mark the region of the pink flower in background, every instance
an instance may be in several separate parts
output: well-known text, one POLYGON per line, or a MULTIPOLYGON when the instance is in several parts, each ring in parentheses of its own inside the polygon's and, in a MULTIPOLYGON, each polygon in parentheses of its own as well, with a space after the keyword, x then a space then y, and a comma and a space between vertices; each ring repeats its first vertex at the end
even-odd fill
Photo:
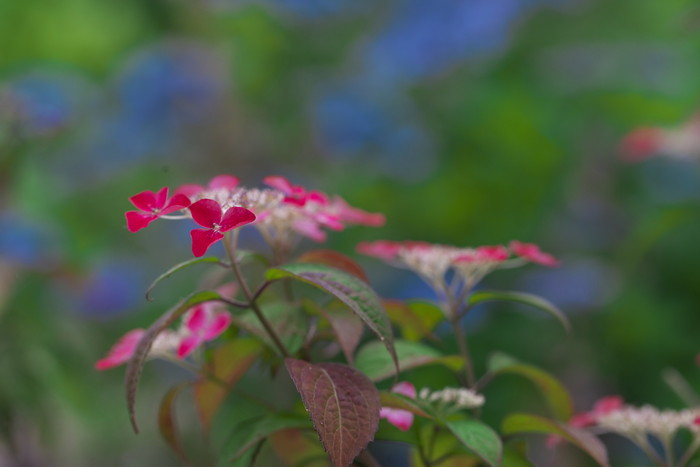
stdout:
POLYGON ((620 146, 621 158, 627 162, 639 162, 657 155, 679 159, 700 159, 700 114, 694 114, 686 121, 674 127, 669 128, 655 127, 641 127, 631 132, 624 137, 620 146))
POLYGON ((524 243, 517 241, 511 241, 509 245, 510 250, 516 255, 532 262, 551 267, 558 266, 559 262, 555 257, 550 254, 541 251, 537 245, 529 243, 524 243))
POLYGON ((381 259, 385 261, 391 261, 395 259, 402 247, 402 243, 398 242, 382 240, 371 242, 362 242, 358 244, 356 248, 359 253, 381 259))
POLYGON ((346 222, 352 224, 376 227, 380 227, 384 225, 386 220, 384 215, 380 213, 372 213, 350 206, 345 200, 338 196, 335 196, 330 204, 329 208, 335 213, 338 219, 342 222, 346 222))
POLYGON ((210 180, 209 184, 205 187, 197 184, 189 184, 183 185, 176 189, 175 193, 183 194, 191 198, 206 190, 226 189, 232 190, 239 186, 239 179, 234 176, 225 174, 216 176, 210 180))
POLYGON ((106 357, 95 363, 95 368, 99 370, 105 370, 122 364, 128 361, 134 353, 139 342, 147 330, 141 329, 134 329, 125 335, 111 348, 106 357))
POLYGON ((469 251, 459 255, 454 260, 455 263, 472 263, 495 262, 499 262, 507 260, 510 255, 508 251, 505 247, 499 245, 497 246, 482 246, 478 247, 472 251, 469 251))
POLYGON ((313 191, 307 192, 304 187, 297 185, 293 185, 285 177, 279 176, 269 176, 262 179, 265 184, 282 192, 287 196, 283 199, 285 203, 294 204, 299 206, 303 206, 310 201, 323 205, 328 204, 328 198, 324 193, 317 191, 313 191))
POLYGON ((145 191, 131 197, 129 200, 140 211, 129 211, 125 213, 127 223, 127 227, 130 232, 135 232, 146 227, 153 221, 161 216, 186 208, 191 205, 188 197, 183 194, 175 194, 172 198, 168 199, 168 187, 164 187, 156 193, 152 191, 145 191))
MULTIPOLYGON (((402 431, 407 431, 412 425, 414 417, 413 413, 406 410, 387 407, 382 407, 380 413, 380 418, 385 418, 390 423, 402 431)), ((416 390, 413 384, 409 382, 401 382, 392 387, 391 391, 414 399, 416 398, 416 390)))
POLYGON ((231 207, 224 213, 218 202, 210 199, 203 199, 193 203, 190 207, 190 212, 194 221, 206 229, 194 229, 191 231, 192 243, 192 251, 195 257, 199 257, 203 256, 211 245, 224 237, 223 232, 225 232, 252 222, 256 219, 255 214, 245 208, 237 206, 231 207))
POLYGON ((208 302, 199 305, 189 310, 183 319, 183 328, 181 332, 182 336, 177 349, 177 357, 184 358, 190 354, 203 343, 214 339, 221 335, 229 326, 232 321, 231 315, 226 311, 215 311, 215 304, 212 302, 208 302))

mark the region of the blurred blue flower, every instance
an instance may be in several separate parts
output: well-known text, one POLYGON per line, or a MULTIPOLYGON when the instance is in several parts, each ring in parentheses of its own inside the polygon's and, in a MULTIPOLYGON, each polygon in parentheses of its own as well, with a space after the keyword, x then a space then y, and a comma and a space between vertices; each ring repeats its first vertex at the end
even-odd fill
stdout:
POLYGON ((73 72, 52 70, 34 70, 23 75, 13 78, 0 87, 3 95, 2 104, 4 109, 1 113, 4 117, 14 119, 23 137, 49 136, 65 128, 75 121, 78 117, 94 99, 94 86, 81 75, 73 72))
POLYGON ((136 308, 143 300, 145 279, 140 266, 137 261, 122 260, 107 261, 95 267, 83 288, 79 298, 79 309, 82 313, 96 317, 108 318, 136 308))
POLYGON ((142 124, 157 127, 161 125, 173 130, 178 126, 200 121, 210 115, 219 102, 225 87, 225 82, 222 69, 213 53, 205 47, 185 42, 170 42, 163 44, 158 44, 141 51, 129 60, 117 83, 121 117, 132 120, 136 124, 142 124))
POLYGON ((54 264, 58 257, 58 237, 55 230, 44 220, 37 220, 28 218, 18 213, 3 210, 0 214, 0 257, 7 261, 14 262, 27 267, 45 268, 54 264))
POLYGON ((405 0, 400 2, 394 15, 384 30, 369 43, 366 53, 368 71, 386 81, 410 81, 441 73, 446 68, 467 58, 477 57, 497 50, 506 44, 514 21, 530 2, 526 0, 436 0, 428 2, 421 0, 405 0))
POLYGON ((614 294, 619 284, 617 272, 596 260, 580 260, 578 261, 565 261, 561 267, 534 270, 523 277, 519 289, 527 292, 536 294, 569 311, 594 309, 608 302, 614 294))
POLYGON ((384 93, 380 99, 371 90, 356 84, 333 88, 320 95, 313 105, 313 115, 320 145, 331 156, 342 158, 354 158, 362 155, 370 157, 377 169, 393 177, 411 180, 429 176, 434 163, 434 153, 431 140, 426 130, 415 120, 410 103, 405 96, 384 93))

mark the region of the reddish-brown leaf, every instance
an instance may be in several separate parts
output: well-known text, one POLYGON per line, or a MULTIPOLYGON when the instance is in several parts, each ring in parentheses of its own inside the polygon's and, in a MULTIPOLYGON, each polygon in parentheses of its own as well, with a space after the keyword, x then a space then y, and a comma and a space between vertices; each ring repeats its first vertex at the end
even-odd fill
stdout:
POLYGON ((161 401, 158 416, 159 429, 163 437, 168 444, 186 465, 189 462, 179 439, 177 432, 177 427, 174 408, 175 401, 180 392, 191 383, 187 382, 174 387, 169 390, 161 401))
POLYGON ((319 249, 306 252, 297 259, 298 262, 313 263, 321 264, 339 269, 351 274, 368 283, 369 281, 364 271, 360 265, 348 256, 333 250, 323 249, 319 249))
POLYGON ((134 353, 128 363, 125 376, 125 384, 128 414, 133 428, 136 433, 139 431, 135 416, 135 412, 136 394, 141 375, 142 370, 149 352, 158 334, 169 326, 190 308, 201 303, 209 301, 217 300, 221 298, 218 293, 210 291, 200 291, 189 295, 169 311, 164 314, 148 329, 139 342, 134 353))
POLYGON ((314 364, 288 357, 285 361, 287 369, 302 399, 322 443, 334 466, 347 466, 373 438, 378 427, 379 413, 381 408, 378 391, 370 380, 360 372, 345 365, 334 363, 322 363, 314 364))
POLYGON ((241 338, 227 343, 214 350, 211 360, 207 366, 210 376, 215 377, 218 381, 206 379, 195 382, 193 395, 199 417, 203 427, 207 431, 213 418, 223 401, 231 389, 245 373, 256 359, 262 349, 262 345, 258 340, 250 338, 241 338))

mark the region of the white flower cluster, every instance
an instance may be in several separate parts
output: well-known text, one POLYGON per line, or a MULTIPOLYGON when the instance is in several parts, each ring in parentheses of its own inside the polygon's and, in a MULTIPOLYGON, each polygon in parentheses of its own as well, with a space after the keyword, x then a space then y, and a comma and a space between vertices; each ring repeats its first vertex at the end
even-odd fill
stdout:
POLYGON ((440 403, 454 405, 456 409, 481 407, 485 401, 484 396, 466 388, 445 388, 439 391, 432 391, 428 388, 423 388, 419 394, 419 398, 427 401, 440 403))
POLYGON ((397 259, 409 268, 425 278, 431 283, 435 285, 442 284, 445 274, 452 264, 455 258, 461 254, 463 249, 442 245, 424 245, 420 244, 405 248, 401 248, 398 253, 397 259))
POLYGON ((669 440, 680 428, 686 428, 696 432, 700 431, 696 421, 700 415, 700 409, 685 409, 680 411, 666 410, 660 410, 648 404, 641 407, 626 406, 598 417, 597 422, 598 426, 608 431, 614 432, 632 439, 638 439, 647 435, 652 435, 664 440, 669 440))

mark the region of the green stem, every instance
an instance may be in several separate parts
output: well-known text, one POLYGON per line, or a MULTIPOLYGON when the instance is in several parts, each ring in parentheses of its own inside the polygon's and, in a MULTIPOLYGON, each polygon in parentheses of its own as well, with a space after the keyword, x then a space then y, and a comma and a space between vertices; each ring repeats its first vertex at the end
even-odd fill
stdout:
POLYGON ((464 369, 467 386, 470 389, 474 388, 475 384, 475 377, 472 362, 469 351, 465 334, 460 324, 459 317, 455 316, 450 322, 456 339, 460 355, 464 361, 464 369))
POLYGON ((691 458, 700 446, 700 436, 696 435, 695 439, 691 443, 683 455, 677 463, 677 467, 684 467, 691 459, 691 458))
POLYGON ((256 297, 251 291, 243 276, 235 256, 235 250, 239 231, 235 230, 232 239, 227 233, 224 242, 225 249, 231 263, 232 269, 250 306, 258 319, 273 342, 280 352, 285 358, 290 356, 287 350, 277 334, 271 324, 263 314, 256 301, 256 297))

